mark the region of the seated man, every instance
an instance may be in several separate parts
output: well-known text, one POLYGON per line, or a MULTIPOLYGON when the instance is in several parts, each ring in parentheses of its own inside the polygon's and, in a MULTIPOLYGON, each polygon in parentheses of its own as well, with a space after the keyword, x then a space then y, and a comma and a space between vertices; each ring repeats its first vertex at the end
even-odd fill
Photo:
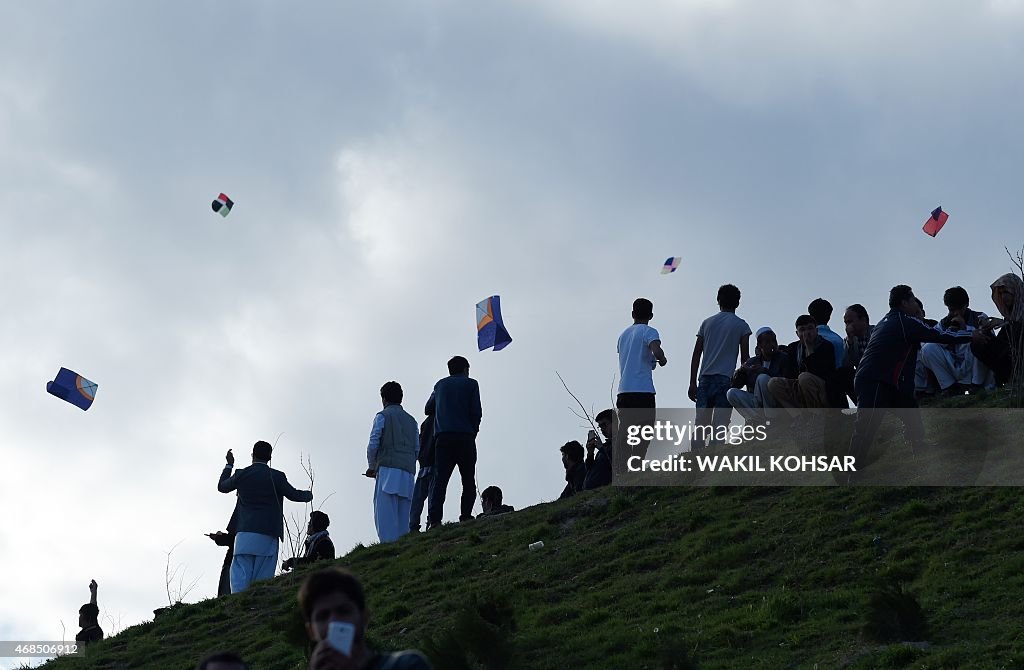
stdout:
POLYGON ((89 589, 91 595, 90 602, 82 606, 79 611, 79 625, 81 629, 74 640, 81 645, 85 645, 103 640, 104 634, 98 623, 98 615, 99 611, 97 601, 97 596, 98 586, 96 580, 91 580, 89 584, 89 589))
POLYGON ((853 402, 856 402, 856 394, 853 382, 857 368, 869 341, 874 325, 870 324, 869 316, 863 305, 856 303, 848 307, 844 313, 844 320, 846 335, 844 342, 844 356, 840 374, 845 392, 853 402))
POLYGON ((589 490, 608 485, 612 483, 613 471, 612 458, 613 438, 618 429, 616 412, 612 409, 607 409, 597 414, 595 420, 604 439, 603 443, 596 434, 592 434, 588 437, 587 446, 587 455, 585 463, 586 473, 584 484, 584 489, 589 490))
POLYGON ((494 516, 515 511, 512 506, 502 504, 503 494, 501 489, 496 486, 488 486, 481 494, 481 503, 483 511, 477 518, 488 516, 494 516))
POLYGON ((335 560, 335 548, 327 530, 330 522, 328 515, 321 511, 317 510, 311 512, 307 528, 307 536, 304 543, 304 551, 302 557, 293 557, 285 560, 282 565, 282 570, 287 571, 299 565, 307 564, 320 559, 335 560))
POLYGON ((558 499, 563 499, 583 490, 586 474, 586 468, 583 461, 584 451, 583 446, 577 441, 571 441, 566 443, 560 448, 562 463, 566 473, 565 477, 566 485, 558 499))
POLYGON ((776 335, 769 327, 761 327, 756 333, 756 341, 755 354, 737 369, 733 377, 733 387, 727 391, 727 400, 741 415, 747 423, 763 423, 769 418, 766 410, 779 406, 768 391, 768 383, 771 378, 786 376, 789 371, 790 363, 788 353, 779 348, 776 335), (746 390, 741 389, 746 385, 746 390))
POLYGON ((994 384, 1001 386, 1013 378, 1015 354, 1018 360, 1024 357, 1024 280, 1011 272, 999 278, 991 285, 993 301, 1002 319, 990 319, 984 323, 973 334, 971 349, 973 355, 992 371, 994 384), (997 336, 992 335, 997 327, 999 331, 997 336))
POLYGON ((780 377, 771 378, 768 383, 768 391, 782 407, 792 410, 802 408, 837 408, 846 407, 845 395, 837 371, 835 351, 831 343, 819 334, 816 323, 810 315, 802 315, 796 321, 797 341, 789 345, 788 350, 797 367, 798 375, 796 379, 780 377))
MULTIPOLYGON (((984 386, 990 373, 983 363, 977 361, 971 352, 969 343, 954 345, 945 345, 937 343, 926 343, 921 346, 920 358, 921 364, 934 375, 942 395, 961 393, 966 385, 984 386)), ((947 316, 940 320, 935 329, 947 334, 956 334, 960 332, 972 332, 988 319, 987 315, 969 309, 969 296, 962 287, 957 286, 949 289, 944 293, 943 301, 948 310, 947 316)))
POLYGON ((306 578, 298 592, 298 599, 308 637, 314 645, 309 664, 309 670, 345 670, 358 668, 362 670, 430 670, 432 665, 419 651, 405 651, 389 653, 374 652, 367 648, 366 631, 369 619, 363 587, 357 578, 350 572, 337 567, 317 571, 306 578), (346 623, 354 629, 350 653, 346 654, 334 647, 329 640, 329 629, 332 622, 346 623))
POLYGON ((196 670, 249 670, 249 666, 244 661, 238 654, 231 652, 218 652, 210 655, 203 658, 196 667, 196 670))

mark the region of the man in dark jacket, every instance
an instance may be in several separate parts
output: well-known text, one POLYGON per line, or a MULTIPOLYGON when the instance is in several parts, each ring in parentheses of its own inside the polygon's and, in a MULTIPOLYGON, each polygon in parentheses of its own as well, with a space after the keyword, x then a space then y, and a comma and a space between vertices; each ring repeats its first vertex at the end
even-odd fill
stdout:
POLYGON ((729 402, 741 415, 747 423, 763 423, 769 418, 767 409, 779 407, 768 390, 768 383, 773 377, 796 376, 791 370, 788 352, 779 347, 776 335, 772 329, 766 326, 757 330, 755 353, 734 372, 732 383, 733 387, 728 390, 726 396, 729 402))
MULTIPOLYGON (((858 401, 856 422, 850 446, 850 454, 856 457, 859 471, 867 463, 866 456, 886 410, 896 408, 917 409, 913 399, 914 381, 917 353, 922 343, 960 344, 971 340, 971 334, 965 332, 961 335, 948 335, 929 327, 915 317, 921 310, 910 286, 897 285, 891 289, 889 299, 890 310, 874 329, 857 371, 854 383, 858 401)), ((911 430, 910 440, 918 444, 923 437, 918 432, 919 419, 905 417, 904 421, 911 430)))
POLYGON ((428 530, 441 525, 447 486, 454 471, 458 466, 462 483, 460 521, 471 519, 476 496, 475 467, 477 459, 476 440, 482 415, 479 387, 477 381, 469 377, 469 361, 461 356, 456 356, 448 361, 449 376, 437 382, 425 408, 425 414, 433 414, 435 418, 434 435, 435 480, 430 489, 428 508, 428 530))
POLYGON ((308 564, 318 560, 335 560, 335 548, 329 534, 328 528, 330 523, 329 515, 321 511, 316 510, 311 512, 307 528, 307 536, 304 542, 304 550, 302 555, 286 559, 282 565, 282 570, 287 571, 297 566, 308 564))
POLYGON ((558 499, 567 498, 583 490, 586 474, 586 468, 583 461, 584 451, 583 446, 577 441, 569 441, 560 448, 562 463, 566 473, 565 477, 566 485, 558 499))
POLYGON ((419 468, 416 479, 410 511, 410 532, 419 532, 423 508, 428 498, 430 488, 434 480, 435 463, 434 448, 434 414, 429 414, 420 425, 419 440, 420 448, 418 456, 419 468))
POLYGON ((269 467, 273 447, 266 441, 257 441, 253 448, 251 466, 233 473, 234 457, 230 449, 226 455, 227 463, 221 474, 218 489, 222 494, 237 490, 238 524, 230 573, 232 594, 245 590, 252 581, 273 578, 276 568, 280 541, 283 537, 283 498, 298 502, 312 502, 312 491, 295 489, 288 481, 284 473, 269 467))
POLYGON ((598 436, 592 433, 588 438, 587 445, 587 455, 585 463, 586 473, 584 484, 584 489, 589 490, 608 485, 612 483, 613 471, 612 450, 614 437, 618 428, 616 411, 612 409, 605 409, 594 418, 604 438, 603 443, 598 436))
POLYGON ((837 374, 836 354, 833 345, 820 334, 813 318, 805 313, 796 320, 797 341, 789 345, 788 350, 791 362, 795 363, 797 375, 795 379, 784 377, 774 377, 768 383, 768 390, 781 406, 791 410, 803 408, 837 408, 846 407, 845 397, 840 379, 837 374))

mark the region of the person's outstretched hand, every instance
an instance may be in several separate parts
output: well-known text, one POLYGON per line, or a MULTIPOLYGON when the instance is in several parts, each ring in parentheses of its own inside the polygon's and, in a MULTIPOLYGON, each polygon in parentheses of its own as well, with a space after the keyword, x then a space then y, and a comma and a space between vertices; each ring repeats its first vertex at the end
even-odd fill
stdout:
POLYGON ((97 582, 95 580, 91 580, 89 584, 89 587, 90 593, 94 594, 97 592, 98 586, 97 582))
POLYGON ((226 461, 229 465, 233 466, 234 464, 234 457, 230 448, 227 452, 226 457, 226 461))

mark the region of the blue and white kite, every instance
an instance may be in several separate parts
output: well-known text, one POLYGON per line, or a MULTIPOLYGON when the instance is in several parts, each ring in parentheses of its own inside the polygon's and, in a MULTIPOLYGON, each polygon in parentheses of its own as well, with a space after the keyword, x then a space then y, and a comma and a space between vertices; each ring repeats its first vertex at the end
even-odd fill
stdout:
POLYGON ((53 381, 47 382, 46 389, 50 394, 62 399, 84 410, 89 409, 95 397, 98 388, 97 384, 68 369, 62 367, 53 381))
POLYGON ((478 336, 478 346, 480 351, 493 347, 493 351, 499 351, 508 345, 512 340, 503 323, 500 308, 500 296, 495 295, 487 298, 476 305, 478 336))

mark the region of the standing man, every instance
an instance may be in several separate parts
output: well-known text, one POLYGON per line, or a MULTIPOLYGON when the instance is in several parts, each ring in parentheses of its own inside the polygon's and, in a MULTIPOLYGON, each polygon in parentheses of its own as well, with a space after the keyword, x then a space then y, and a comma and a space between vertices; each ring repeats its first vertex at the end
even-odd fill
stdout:
POLYGON ((273 578, 277 563, 280 541, 283 537, 283 497, 295 502, 312 502, 312 491, 295 489, 288 481, 284 473, 269 467, 273 448, 266 440, 254 443, 251 465, 232 474, 234 459, 231 449, 226 454, 226 465, 222 472, 218 486, 219 492, 226 493, 237 490, 237 529, 230 572, 231 592, 236 593, 245 590, 252 581, 273 578))
POLYGON ((103 640, 104 634, 98 623, 98 617, 99 611, 97 601, 97 596, 98 586, 96 580, 91 580, 89 584, 90 595, 90 602, 82 606, 79 611, 79 625, 81 629, 74 640, 81 645, 84 645, 103 640))
POLYGON ((409 531, 409 523, 417 455, 419 450, 418 427, 416 420, 402 408, 403 390, 397 382, 389 381, 380 388, 383 410, 375 415, 367 450, 368 468, 365 475, 376 479, 374 494, 374 519, 380 543, 393 542, 409 531))
POLYGON ((643 410, 638 412, 630 412, 630 421, 619 420, 619 430, 612 452, 616 473, 625 473, 629 458, 634 455, 645 457, 649 442, 644 441, 633 447, 626 444, 626 433, 629 424, 642 426, 652 424, 656 416, 656 394, 652 373, 656 365, 665 366, 667 362, 658 331, 648 324, 653 317, 653 302, 644 298, 634 300, 632 311, 633 324, 624 330, 618 339, 617 346, 620 378, 616 406, 619 410, 643 410))
POLYGON ((449 376, 437 382, 425 408, 425 414, 435 416, 434 439, 435 478, 430 490, 428 504, 428 530, 440 526, 443 516, 443 506, 449 481, 456 467, 459 469, 462 485, 460 521, 473 519, 472 511, 476 498, 475 469, 477 457, 476 440, 482 415, 479 387, 477 381, 469 377, 469 361, 461 356, 456 356, 448 361, 449 376))

